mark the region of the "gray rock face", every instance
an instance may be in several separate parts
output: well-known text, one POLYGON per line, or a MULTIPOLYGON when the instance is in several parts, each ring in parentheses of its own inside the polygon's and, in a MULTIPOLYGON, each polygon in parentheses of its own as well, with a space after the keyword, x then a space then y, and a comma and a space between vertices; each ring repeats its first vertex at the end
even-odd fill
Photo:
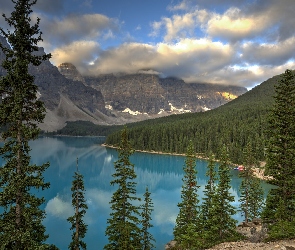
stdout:
MULTIPOLYGON (((75 80, 68 79, 59 72, 58 68, 52 65, 49 60, 43 62, 38 66, 29 65, 29 73, 35 76, 35 83, 38 87, 38 91, 40 92, 40 98, 45 104, 46 108, 51 115, 51 119, 48 120, 62 121, 61 123, 57 122, 58 127, 66 125, 64 123, 68 120, 91 120, 92 122, 105 124, 104 117, 108 113, 106 109, 103 97, 100 91, 84 85, 83 82, 75 80)), ((44 55, 45 53, 43 48, 39 48, 39 50, 33 54, 37 55, 44 55)), ((0 65, 5 58, 5 56, 0 48, 0 65)), ((0 42, 5 46, 9 46, 4 38, 0 36, 0 42)), ((0 66, 0 76, 5 74, 4 69, 0 66)), ((54 130, 54 128, 49 128, 48 130, 54 130)))
POLYGON ((160 78, 156 75, 141 74, 125 75, 118 76, 111 74, 106 75, 101 75, 94 77, 83 77, 88 85, 102 92, 103 96, 108 108, 114 110, 123 111, 127 109, 140 113, 146 113, 154 115, 164 113, 169 114, 191 112, 198 112, 213 109, 229 101, 246 92, 247 88, 232 86, 227 86, 212 84, 193 83, 189 84, 180 79, 174 78, 160 78))
MULTIPOLYGON (((62 63, 58 68, 54 66, 47 60, 37 67, 33 66, 29 66, 29 72, 35 76, 35 83, 38 87, 40 94, 40 98, 45 104, 47 111, 44 123, 46 126, 45 130, 51 131, 64 126, 66 121, 85 120, 91 121, 97 124, 121 124, 143 120, 173 114, 178 114, 188 112, 198 112, 213 109, 231 100, 247 91, 245 88, 230 86, 197 83, 187 84, 183 80, 175 78, 161 78, 157 75, 145 74, 134 74, 130 75, 122 74, 118 75, 110 74, 95 76, 82 76, 73 64, 69 63, 62 63)), ((40 48, 34 55, 44 55, 44 49, 40 48)), ((0 42, 5 46, 9 46, 5 39, 0 36, 0 42)), ((5 57, 1 49, 0 51, 0 65, 5 57)), ((0 66, 0 76, 5 74, 4 69, 0 66)))
POLYGON ((74 65, 70 63, 63 63, 58 66, 58 69, 62 75, 64 75, 67 79, 71 79, 71 80, 83 82, 84 85, 86 85, 85 81, 81 74, 78 71, 74 65))

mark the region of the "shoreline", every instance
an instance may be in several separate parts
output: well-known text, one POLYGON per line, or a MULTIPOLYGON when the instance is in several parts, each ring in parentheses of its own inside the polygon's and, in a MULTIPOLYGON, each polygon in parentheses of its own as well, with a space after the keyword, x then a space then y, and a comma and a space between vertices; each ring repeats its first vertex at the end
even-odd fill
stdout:
POLYGON ((107 136, 103 136, 87 135, 83 136, 75 135, 64 135, 60 134, 52 135, 43 134, 39 136, 50 137, 99 137, 103 138, 107 136))
MULTIPOLYGON (((257 168, 259 167, 253 168, 253 173, 255 177, 261 180, 268 181, 266 180, 271 180, 272 178, 273 177, 264 175, 264 169, 265 163, 263 162, 259 165, 263 168, 257 168)), ((145 153, 154 154, 164 155, 179 156, 186 156, 186 154, 174 153, 169 153, 158 151, 137 150, 134 149, 135 152, 145 153)), ((196 154, 196 158, 198 159, 205 160, 209 160, 209 158, 201 155, 196 154)), ((118 149, 118 147, 111 145, 109 145, 104 143, 100 146, 116 149, 118 149)), ((240 165, 231 163, 231 165, 236 167, 240 165)), ((219 162, 218 160, 214 160, 214 162, 219 162)))

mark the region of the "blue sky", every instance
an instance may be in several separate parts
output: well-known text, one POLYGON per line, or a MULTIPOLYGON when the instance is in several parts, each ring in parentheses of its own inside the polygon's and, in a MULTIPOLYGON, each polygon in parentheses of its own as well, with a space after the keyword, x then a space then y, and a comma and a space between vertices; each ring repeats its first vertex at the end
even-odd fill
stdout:
MULTIPOLYGON (((294 25, 295 21, 295 0, 147 0, 49 0, 39 0, 33 8, 32 19, 36 20, 37 16, 41 18, 40 27, 43 33, 43 42, 39 44, 48 53, 52 53, 51 62, 56 66, 64 62, 72 62, 81 73, 91 75, 122 72, 127 73, 155 73, 161 76, 173 76, 181 78, 188 82, 203 82, 244 86, 250 88, 273 76, 284 72, 287 68, 294 69, 295 45, 294 25)), ((1 0, 0 13, 10 14, 13 9, 13 5, 10 0, 1 0)), ((2 17, 0 20, 0 26, 5 29, 9 28, 2 17)))

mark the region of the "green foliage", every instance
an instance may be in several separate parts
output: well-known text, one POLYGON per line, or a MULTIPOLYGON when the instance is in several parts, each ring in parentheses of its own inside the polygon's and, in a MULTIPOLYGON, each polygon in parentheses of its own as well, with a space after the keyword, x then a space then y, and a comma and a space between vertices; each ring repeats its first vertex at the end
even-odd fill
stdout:
POLYGON ((197 191, 199 187, 197 184, 197 180, 196 159, 192 142, 190 141, 187 151, 186 155, 185 164, 183 168, 184 172, 183 183, 181 193, 181 201, 182 202, 178 203, 179 211, 173 233, 178 246, 184 249, 193 249, 200 245, 198 238, 200 238, 199 230, 201 225, 199 215, 199 210, 198 203, 199 203, 197 191))
POLYGON ((264 195, 263 190, 260 184, 260 180, 254 177, 253 172, 253 165, 255 165, 256 161, 253 156, 253 152, 250 144, 247 144, 245 151, 245 157, 244 170, 239 174, 243 179, 240 186, 240 191, 241 193, 239 201, 240 203, 240 210, 245 219, 247 223, 249 219, 252 220, 255 218, 259 218, 264 204, 264 195))
POLYGON ((68 248, 72 250, 76 250, 80 249, 80 247, 85 250, 86 250, 86 244, 82 239, 84 238, 87 231, 87 225, 84 223, 83 218, 88 208, 84 197, 85 191, 83 177, 83 175, 78 172, 78 157, 77 160, 77 170, 73 176, 74 180, 73 180, 71 189, 72 193, 72 206, 73 206, 75 210, 75 214, 67 219, 67 221, 71 223, 71 228, 69 229, 73 230, 72 237, 72 242, 70 243, 68 248))
POLYGON ((242 237, 236 231, 236 221, 232 217, 236 212, 234 206, 229 203, 234 202, 234 197, 230 193, 230 184, 229 163, 228 154, 224 146, 222 150, 220 164, 218 170, 218 177, 219 175, 218 183, 215 194, 212 199, 212 206, 209 210, 210 217, 208 219, 206 225, 207 229, 205 235, 206 242, 207 246, 211 246, 223 242, 230 241, 234 241, 239 239, 242 237))
POLYGON ((60 135, 81 136, 106 136, 114 132, 119 131, 124 127, 121 125, 108 126, 106 125, 96 125, 89 121, 68 121, 65 127, 55 132, 49 132, 45 134, 50 135, 60 135))
POLYGON ((29 141, 37 138, 39 131, 37 124, 43 121, 45 109, 43 103, 36 98, 37 91, 37 87, 34 83, 34 77, 28 73, 28 68, 29 64, 36 66, 40 65, 42 61, 51 58, 50 54, 39 56, 32 55, 34 51, 38 51, 37 43, 42 40, 39 28, 39 18, 37 18, 37 23, 31 27, 30 15, 32 12, 31 8, 37 1, 21 0, 17 1, 12 1, 15 3, 14 10, 8 19, 4 14, 3 16, 8 24, 14 31, 5 31, 0 27, 1 34, 6 38, 11 46, 11 48, 4 47, 0 44, 2 50, 6 57, 2 64, 8 75, 0 78, 0 95, 2 98, 0 105, 0 126, 8 128, 1 134, 6 143, 0 150, 6 162, 0 169, 0 206, 4 209, 0 217, 0 235, 1 249, 54 249, 54 247, 44 243, 48 236, 45 233, 45 227, 41 224, 46 214, 39 207, 45 202, 44 198, 39 198, 31 193, 32 189, 45 189, 49 187, 49 183, 44 183, 43 173, 50 164, 44 164, 40 166, 30 164, 30 153, 29 141))
POLYGON ((115 179, 110 182, 111 185, 118 185, 118 189, 114 192, 110 202, 112 211, 110 217, 107 221, 108 225, 106 230, 106 234, 108 237, 109 243, 103 248, 109 250, 141 249, 141 230, 138 225, 139 225, 140 221, 138 217, 140 214, 137 207, 132 203, 141 199, 136 197, 136 182, 132 181, 137 177, 134 170, 134 165, 130 162, 129 158, 133 151, 128 140, 127 128, 125 127, 121 135, 121 141, 119 149, 119 156, 114 165, 115 169, 115 173, 112 175, 115 179))
POLYGON ((295 222, 293 221, 279 221, 279 222, 269 227, 269 233, 267 238, 266 241, 274 241, 289 238, 291 239, 294 238, 295 232, 295 222))
POLYGON ((216 188, 217 175, 215 169, 215 164, 214 159, 212 153, 209 157, 209 161, 208 162, 206 176, 210 177, 209 178, 207 183, 205 187, 204 194, 203 202, 201 206, 201 213, 202 227, 203 233, 206 233, 210 227, 210 218, 212 217, 210 213, 212 212, 213 202, 214 197, 216 188))
MULTIPOLYGON (((265 160, 265 140, 267 136, 264 131, 267 126, 267 117, 273 103, 274 83, 282 77, 280 75, 270 79, 234 100, 216 109, 205 112, 176 115, 155 119, 153 119, 127 125, 129 130, 130 139, 134 148, 140 150, 169 152, 170 153, 184 153, 190 140, 192 139, 197 155, 207 155, 211 152, 215 154, 216 159, 220 159, 220 148, 223 144, 228 146, 230 162, 241 164, 244 162, 243 150, 249 142, 255 152, 254 157, 258 160, 265 160)), ((120 140, 120 135, 117 131, 107 136, 107 144, 117 145, 120 140)))
POLYGON ((268 129, 269 138, 267 152, 267 156, 266 173, 274 177, 269 183, 276 185, 276 188, 270 190, 266 202, 266 206, 262 214, 265 221, 272 223, 269 233, 272 239, 279 238, 288 238, 295 236, 294 230, 289 225, 294 225, 295 211, 295 126, 295 77, 293 72, 287 69, 276 87, 275 103, 269 119, 269 131, 268 129), (281 226, 285 228, 279 232, 276 231, 281 226))
POLYGON ((150 197, 151 193, 148 191, 148 187, 146 187, 146 191, 144 195, 144 203, 142 206, 142 211, 141 215, 142 219, 141 225, 142 223, 142 249, 145 250, 150 250, 154 248, 155 247, 152 242, 156 241, 148 230, 154 226, 150 223, 151 219, 151 214, 153 210, 153 205, 152 201, 150 197))

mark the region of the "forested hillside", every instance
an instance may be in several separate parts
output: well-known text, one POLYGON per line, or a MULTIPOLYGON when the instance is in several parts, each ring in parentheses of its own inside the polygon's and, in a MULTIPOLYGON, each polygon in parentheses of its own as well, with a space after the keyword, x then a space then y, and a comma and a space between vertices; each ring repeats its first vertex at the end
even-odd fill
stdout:
MULTIPOLYGON (((219 158, 219 147, 224 144, 229 148, 231 162, 239 164, 243 162, 243 150, 249 141, 256 152, 255 158, 258 160, 264 160, 265 144, 268 114, 273 105, 274 86, 280 78, 280 75, 269 79, 238 98, 216 109, 209 111, 200 113, 177 115, 136 123, 129 126, 129 135, 135 149, 140 150, 150 150, 174 153, 184 153, 189 141, 192 140, 195 147, 195 151, 201 154, 207 154, 210 150, 219 158)), ((120 133, 114 132, 108 136, 106 143, 116 145, 120 140, 120 133)))

